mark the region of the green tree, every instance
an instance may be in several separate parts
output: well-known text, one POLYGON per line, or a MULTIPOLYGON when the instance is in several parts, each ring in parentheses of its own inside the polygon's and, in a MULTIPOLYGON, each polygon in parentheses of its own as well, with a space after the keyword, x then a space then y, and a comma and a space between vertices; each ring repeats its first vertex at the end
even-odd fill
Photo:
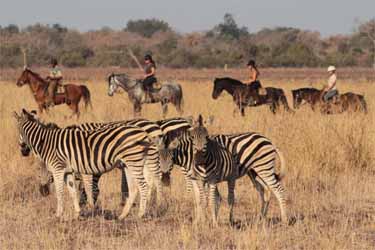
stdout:
POLYGON ((249 33, 247 27, 243 27, 239 28, 232 14, 227 13, 224 15, 224 19, 223 22, 217 25, 212 31, 208 32, 208 36, 217 36, 221 38, 232 39, 238 40, 241 36, 245 36, 249 35, 249 33))
POLYGON ((149 38, 154 34, 161 31, 162 32, 171 31, 171 29, 168 23, 164 21, 153 18, 154 19, 148 19, 132 20, 128 21, 126 26, 125 31, 136 33, 142 36, 149 38))

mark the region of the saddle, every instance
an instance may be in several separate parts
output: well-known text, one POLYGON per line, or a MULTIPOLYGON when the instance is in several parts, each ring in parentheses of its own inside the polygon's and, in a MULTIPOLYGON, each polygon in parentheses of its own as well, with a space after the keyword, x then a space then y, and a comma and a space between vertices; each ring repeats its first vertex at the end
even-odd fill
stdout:
MULTIPOLYGON (((66 90, 65 85, 61 84, 57 84, 56 88, 55 89, 55 95, 61 94, 65 94, 66 92, 66 90)), ((48 92, 49 84, 45 87, 44 91, 44 95, 47 96, 48 96, 48 92)))
POLYGON ((156 82, 154 83, 153 84, 153 89, 157 91, 158 91, 162 88, 162 84, 158 83, 160 82, 156 82))

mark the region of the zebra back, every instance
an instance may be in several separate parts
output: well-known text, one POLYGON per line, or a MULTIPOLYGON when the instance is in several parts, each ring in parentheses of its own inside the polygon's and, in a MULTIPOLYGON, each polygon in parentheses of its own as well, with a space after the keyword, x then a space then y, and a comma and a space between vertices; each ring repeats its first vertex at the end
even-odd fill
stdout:
POLYGON ((143 158, 151 144, 149 139, 147 133, 138 127, 123 125, 108 127, 103 127, 97 130, 85 131, 75 128, 63 128, 49 127, 40 122, 32 116, 28 116, 27 113, 18 117, 18 126, 20 134, 20 138, 45 164, 54 168, 59 167, 68 166, 75 172, 87 174, 96 174, 106 172, 113 168, 115 162, 119 160, 136 161, 143 162, 143 158))

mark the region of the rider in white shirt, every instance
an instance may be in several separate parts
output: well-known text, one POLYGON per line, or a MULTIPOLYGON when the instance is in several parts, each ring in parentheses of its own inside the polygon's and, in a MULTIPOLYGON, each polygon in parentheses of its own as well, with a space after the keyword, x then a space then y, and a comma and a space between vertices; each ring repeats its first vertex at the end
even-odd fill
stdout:
POLYGON ((328 70, 329 75, 330 75, 328 80, 327 85, 324 89, 325 93, 323 98, 325 102, 326 102, 335 96, 339 94, 338 93, 336 86, 337 79, 336 70, 335 66, 329 66, 327 72, 328 70))

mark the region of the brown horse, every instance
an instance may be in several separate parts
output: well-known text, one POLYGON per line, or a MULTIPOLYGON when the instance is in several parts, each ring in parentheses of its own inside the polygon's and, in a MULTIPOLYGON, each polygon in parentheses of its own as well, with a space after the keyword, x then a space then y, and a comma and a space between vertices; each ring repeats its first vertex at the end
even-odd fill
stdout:
MULTIPOLYGON (((31 90, 38 105, 41 114, 44 110, 48 111, 48 108, 46 104, 47 94, 48 96, 47 89, 49 83, 38 74, 26 68, 22 73, 17 82, 17 86, 21 87, 26 84, 29 84, 31 90)), ((56 94, 54 98, 54 104, 58 105, 66 103, 73 112, 75 114, 79 117, 79 103, 82 97, 84 98, 85 104, 86 109, 88 105, 92 106, 91 105, 90 93, 87 87, 83 85, 65 84, 64 87, 64 93, 60 94, 56 94)))
POLYGON ((311 107, 315 112, 316 108, 320 108, 321 113, 326 114, 334 114, 346 112, 360 112, 367 113, 367 105, 363 95, 356 94, 351 92, 344 93, 337 96, 336 100, 330 100, 326 103, 323 98, 326 92, 322 90, 317 92, 311 92, 309 98, 306 99, 307 102, 311 104, 311 107))

